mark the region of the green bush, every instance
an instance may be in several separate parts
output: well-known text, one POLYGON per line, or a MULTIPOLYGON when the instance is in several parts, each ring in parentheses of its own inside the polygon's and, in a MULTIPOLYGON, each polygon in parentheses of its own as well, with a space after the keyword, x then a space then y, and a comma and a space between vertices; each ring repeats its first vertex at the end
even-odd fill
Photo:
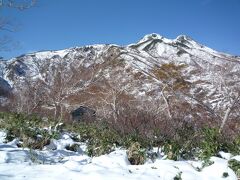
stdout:
POLYGON ((174 160, 178 160, 180 157, 181 146, 176 142, 172 141, 173 142, 167 143, 165 144, 163 149, 165 154, 166 154, 168 159, 174 160))
POLYGON ((236 137, 238 138, 234 138, 236 139, 234 140, 232 145, 233 147, 231 150, 231 152, 235 154, 235 155, 239 155, 240 153, 240 136, 236 137))
POLYGON ((201 132, 202 136, 201 143, 200 142, 200 147, 199 158, 203 160, 207 160, 208 159, 212 156, 217 155, 217 154, 220 150, 221 145, 219 141, 220 134, 218 129, 216 128, 204 128, 201 132))
POLYGON ((133 142, 138 142, 140 143, 142 147, 147 147, 151 144, 149 139, 143 137, 136 133, 122 134, 113 128, 108 124, 103 122, 96 122, 94 123, 74 123, 70 125, 68 125, 67 130, 75 133, 74 138, 75 140, 78 135, 80 136, 80 137, 79 141, 86 142, 87 144, 87 152, 89 156, 99 156, 104 154, 109 153, 115 149, 117 147, 123 147, 127 148, 131 146, 133 142))
POLYGON ((197 146, 196 133, 193 127, 190 125, 186 123, 184 124, 183 124, 181 128, 175 130, 176 134, 172 137, 168 137, 163 144, 163 151, 167 156, 168 159, 176 160, 183 159, 193 159, 196 153, 197 146))
POLYGON ((103 154, 110 153, 116 146, 121 145, 122 145, 122 139, 118 133, 105 124, 103 123, 93 123, 89 124, 85 123, 75 123, 71 125, 70 129, 75 133, 79 134, 80 136, 80 141, 88 143, 87 144, 87 152, 89 156, 99 156, 103 154))
POLYGON ((239 161, 235 159, 232 159, 228 161, 228 165, 236 174, 239 179, 240 177, 240 161, 239 161))
POLYGON ((132 133, 123 135, 121 135, 122 140, 121 141, 121 145, 127 148, 128 148, 135 142, 137 142, 142 146, 140 147, 149 148, 153 147, 154 141, 153 141, 150 139, 146 137, 144 137, 141 135, 135 132, 132 133))
POLYGON ((232 141, 229 140, 229 141, 226 140, 224 144, 223 150, 227 152, 231 152, 231 154, 235 155, 239 155, 240 153, 240 136, 238 137, 237 137, 232 141))
POLYGON ((46 145, 50 143, 50 139, 54 138, 58 138, 59 134, 57 131, 50 130, 52 131, 50 131, 43 128, 47 125, 48 126, 53 122, 46 122, 44 121, 40 118, 34 115, 28 115, 17 113, 0 113, 0 128, 5 130, 7 135, 6 136, 6 140, 7 142, 11 141, 16 138, 18 138, 21 142, 18 146, 24 147, 28 147, 34 149, 41 149, 46 145))
POLYGON ((212 156, 218 156, 218 153, 221 151, 228 152, 234 154, 239 154, 240 150, 240 138, 232 138, 231 141, 228 137, 227 139, 224 134, 219 133, 219 129, 217 128, 205 128, 201 130, 201 139, 199 146, 200 150, 198 154, 198 157, 203 160, 209 159, 212 156))
POLYGON ((127 156, 130 163, 130 164, 135 165, 137 165, 144 164, 144 163, 146 159, 146 149, 142 148, 140 144, 137 142, 136 142, 132 144, 131 145, 128 149, 127 152, 127 156))
MULTIPOLYGON (((134 131, 122 133, 117 127, 102 121, 87 123, 71 123, 65 124, 65 127, 61 126, 56 126, 57 121, 52 119, 44 120, 34 115, 28 115, 16 113, 0 113, 0 128, 5 130, 7 134, 6 141, 11 141, 17 137, 22 143, 18 145, 24 147, 28 147, 34 149, 41 149, 46 145, 50 143, 50 139, 58 139, 61 131, 67 131, 71 133, 74 141, 87 142, 87 152, 89 156, 99 156, 103 154, 109 153, 115 149, 115 147, 120 147, 131 148, 136 141, 142 149, 150 149, 153 147, 163 147, 163 151, 169 159, 177 160, 182 159, 193 159, 197 156, 201 159, 207 162, 211 156, 216 156, 219 151, 232 152, 230 153, 239 154, 240 150, 240 137, 230 141, 220 134, 218 129, 206 127, 202 129, 196 130, 192 124, 186 123, 181 123, 181 126, 174 127, 174 131, 167 134, 162 133, 162 129, 152 129, 152 134, 147 136, 145 131, 145 133, 134 131), (46 127, 54 127, 50 128, 46 129, 46 127)), ((66 147, 70 150, 76 151, 77 147, 66 147)), ((146 157, 146 151, 136 151, 139 155, 144 152, 146 157)))

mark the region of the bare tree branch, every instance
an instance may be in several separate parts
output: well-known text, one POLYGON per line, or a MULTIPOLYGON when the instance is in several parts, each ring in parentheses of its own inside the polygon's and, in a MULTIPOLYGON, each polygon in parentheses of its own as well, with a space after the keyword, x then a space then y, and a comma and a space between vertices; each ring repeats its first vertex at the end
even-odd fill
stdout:
POLYGON ((237 98, 236 96, 236 100, 235 98, 233 101, 228 107, 222 120, 221 126, 220 127, 219 132, 223 132, 222 131, 226 123, 229 118, 230 114, 231 114, 232 110, 236 104, 237 103, 240 101, 240 93, 237 98))
POLYGON ((14 8, 19 10, 23 10, 28 9, 32 7, 36 4, 37 0, 18 0, 20 1, 16 0, 0 0, 0 7, 14 8))
MULTIPOLYGON (((0 0, 0 8, 11 8, 19 10, 23 10, 28 9, 32 7, 36 4, 37 0, 0 0)), ((10 32, 14 32, 17 30, 15 25, 10 18, 6 17, 0 17, 0 31, 10 32)), ((12 39, 6 36, 1 36, 0 39, 0 51, 8 51, 15 48, 14 44, 15 44, 12 40, 12 39)))

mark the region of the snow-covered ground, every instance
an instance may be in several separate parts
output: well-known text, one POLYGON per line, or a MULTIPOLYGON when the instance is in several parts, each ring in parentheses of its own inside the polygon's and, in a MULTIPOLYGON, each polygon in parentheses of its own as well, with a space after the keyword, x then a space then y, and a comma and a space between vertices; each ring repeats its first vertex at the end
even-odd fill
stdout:
MULTIPOLYGON (((164 158, 160 158, 153 162, 149 160, 143 165, 130 165, 127 159, 126 150, 119 149, 109 154, 91 158, 84 153, 86 145, 81 143, 78 152, 69 151, 65 149, 65 145, 70 145, 74 142, 67 134, 63 135, 61 139, 52 141, 51 145, 47 147, 42 151, 38 151, 20 148, 16 147, 17 140, 8 143, 4 143, 4 133, 0 131, 0 180, 18 180, 25 179, 42 180, 55 179, 59 180, 92 179, 96 180, 101 179, 105 180, 130 179, 134 179, 138 180, 143 179, 153 179, 172 180, 180 175, 183 180, 215 180, 220 179, 233 180, 237 180, 237 178, 233 171, 229 168, 227 162, 231 157, 230 155, 222 152, 221 154, 223 158, 212 157, 211 160, 215 162, 211 165, 202 169, 201 171, 197 171, 197 167, 201 168, 201 162, 191 161, 180 161, 164 160, 164 158), (223 177, 224 172, 228 173, 228 177, 223 177)), ((232 157, 236 159, 240 157, 232 157)))

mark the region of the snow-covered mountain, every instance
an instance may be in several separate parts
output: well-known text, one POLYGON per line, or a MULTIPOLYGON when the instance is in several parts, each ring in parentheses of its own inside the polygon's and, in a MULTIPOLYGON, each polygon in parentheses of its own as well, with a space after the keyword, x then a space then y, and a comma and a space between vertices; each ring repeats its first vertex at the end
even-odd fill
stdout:
POLYGON ((239 119, 239 114, 237 108, 239 104, 240 80, 240 57, 218 52, 199 43, 187 36, 181 35, 174 39, 168 39, 157 34, 150 34, 145 36, 137 43, 126 46, 120 46, 111 44, 107 45, 94 45, 82 47, 78 47, 57 51, 46 51, 27 54, 5 61, 0 61, 0 91, 8 89, 14 96, 15 107, 17 110, 38 111, 50 111, 56 115, 60 112, 70 112, 81 105, 90 106, 97 110, 102 111, 107 106, 113 110, 117 99, 120 103, 120 99, 143 107, 142 104, 156 106, 164 112, 168 109, 168 113, 177 109, 181 109, 179 104, 187 103, 187 109, 184 117, 188 118, 209 117, 224 118, 229 108, 231 108, 231 112, 228 116, 234 119, 239 119), (184 88, 176 88, 176 85, 184 86, 184 88))

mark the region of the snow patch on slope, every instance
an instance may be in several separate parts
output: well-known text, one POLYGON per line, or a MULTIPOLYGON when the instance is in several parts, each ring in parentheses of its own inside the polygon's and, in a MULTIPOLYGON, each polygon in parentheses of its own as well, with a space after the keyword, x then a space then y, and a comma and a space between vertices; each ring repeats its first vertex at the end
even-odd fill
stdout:
POLYGON ((57 55, 61 57, 62 59, 69 51, 67 50, 60 50, 56 51, 47 51, 39 52, 31 54, 28 55, 34 55, 39 59, 44 59, 54 57, 52 56, 57 55))

